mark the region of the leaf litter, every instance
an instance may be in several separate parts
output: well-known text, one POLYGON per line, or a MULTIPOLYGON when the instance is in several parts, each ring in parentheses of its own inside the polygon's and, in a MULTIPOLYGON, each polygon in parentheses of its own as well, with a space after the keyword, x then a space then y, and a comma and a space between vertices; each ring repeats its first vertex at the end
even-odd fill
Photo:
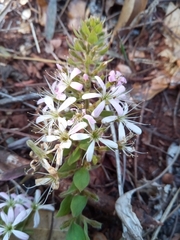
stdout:
MULTIPOLYGON (((118 198, 115 171, 116 166, 114 156, 102 155, 102 163, 104 174, 98 179, 98 171, 93 176, 91 186, 101 197, 101 205, 106 195, 112 205, 116 201, 116 211, 121 221, 113 215, 112 206, 108 209, 100 209, 98 205, 90 205, 91 211, 86 213, 101 219, 106 223, 101 233, 101 239, 120 239, 123 231, 120 223, 124 224, 127 239, 147 239, 153 239, 157 234, 161 240, 163 236, 175 238, 178 233, 178 223, 175 229, 171 229, 167 221, 161 226, 150 224, 143 224, 145 217, 140 218, 140 209, 134 212, 133 200, 137 200, 139 204, 146 203, 147 209, 142 211, 143 215, 148 214, 156 221, 161 221, 166 208, 167 200, 162 206, 161 201, 163 197, 161 191, 166 191, 168 197, 172 199, 171 191, 178 192, 178 187, 173 188, 173 184, 178 185, 178 174, 179 160, 168 169, 167 181, 171 177, 170 184, 163 184, 161 177, 156 188, 152 192, 152 186, 133 194, 136 184, 144 185, 145 182, 154 178, 170 165, 171 161, 178 150, 177 142, 180 136, 179 125, 173 125, 174 118, 179 123, 179 111, 174 112, 174 108, 178 109, 179 103, 178 97, 179 73, 179 23, 179 8, 175 1, 166 3, 158 1, 123 1, 113 1, 109 6, 105 0, 105 6, 101 5, 101 16, 98 10, 92 13, 102 17, 108 13, 105 23, 108 30, 112 32, 111 46, 109 56, 114 52, 120 56, 111 63, 114 69, 122 71, 133 89, 130 93, 135 102, 144 103, 140 109, 142 116, 142 122, 146 124, 142 127, 143 131, 137 150, 143 153, 138 155, 138 169, 135 170, 134 160, 131 156, 126 161, 125 193, 118 198), (176 145, 175 152, 169 154, 168 149, 171 144, 176 145), (134 170, 138 171, 138 179, 134 178, 134 170), (114 10, 118 6, 119 12, 113 16, 114 10), (166 156, 173 156, 167 161, 166 156), (112 25, 112 20, 117 25, 112 25), (108 219, 104 218, 107 213, 108 219)), ((26 136, 35 137, 27 123, 22 121, 17 124, 18 119, 27 119, 27 114, 22 110, 28 107, 30 113, 34 114, 35 98, 34 94, 38 89, 31 84, 32 79, 34 86, 44 87, 43 77, 46 71, 51 73, 55 68, 55 62, 60 61, 64 63, 68 56, 67 33, 73 38, 72 25, 78 25, 81 20, 92 11, 92 7, 84 1, 71 1, 66 5, 64 1, 44 1, 31 1, 27 2, 20 1, 21 7, 8 1, 1 8, 0 16, 1 32, 3 36, 0 43, 0 65, 5 69, 1 75, 1 96, 2 106, 14 111, 6 111, 0 109, 1 146, 5 147, 9 145, 9 141, 13 142, 26 136), (25 19, 16 14, 14 19, 13 13, 22 12, 28 9, 25 19), (33 36, 29 21, 32 21, 36 37, 33 36), (64 27, 58 19, 58 13, 63 18, 64 27), (50 52, 46 49, 49 42, 53 47, 50 52), (12 65, 12 71, 4 67, 12 65), (42 52, 38 53, 37 45, 39 45, 42 52), (22 95, 21 83, 25 84, 22 95), (13 45, 15 33, 17 41, 13 45), (14 68, 18 75, 14 78, 14 68), (39 58, 40 65, 35 64, 39 58), (20 45, 26 46, 24 51, 20 45), (52 13, 55 18, 50 18, 52 13)), ((29 162, 29 150, 26 145, 24 148, 14 150, 18 156, 23 156, 24 161, 20 159, 22 166, 14 165, 10 162, 0 162, 0 167, 2 170, 5 163, 6 179, 14 173, 8 173, 8 163, 17 175, 22 173, 23 165, 29 162)), ((173 210, 179 205, 178 200, 174 207, 169 208, 173 216, 173 210)), ((35 116, 31 115, 32 121, 35 116)), ((92 236, 97 234, 92 232, 92 236)))

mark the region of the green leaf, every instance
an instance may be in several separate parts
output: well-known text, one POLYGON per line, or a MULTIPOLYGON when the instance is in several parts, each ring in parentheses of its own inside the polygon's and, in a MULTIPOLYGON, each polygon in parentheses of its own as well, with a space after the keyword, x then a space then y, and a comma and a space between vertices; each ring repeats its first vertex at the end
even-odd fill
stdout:
POLYGON ((75 185, 79 190, 80 192, 86 188, 88 186, 90 179, 89 171, 85 168, 82 168, 80 169, 74 174, 73 181, 75 185))
POLYGON ((88 233, 88 226, 86 222, 84 222, 84 231, 86 238, 86 240, 90 240, 88 233))
POLYGON ((101 229, 102 225, 103 224, 95 220, 92 220, 84 216, 83 217, 83 221, 85 224, 85 222, 92 226, 92 227, 97 229, 101 229))
POLYGON ((70 165, 69 165, 67 161, 65 161, 63 165, 62 165, 58 171, 59 173, 66 172, 72 170, 76 167, 76 164, 75 163, 70 165))
POLYGON ((71 207, 72 216, 75 217, 79 216, 81 214, 87 203, 87 199, 88 200, 86 196, 78 195, 74 196, 72 199, 70 209, 71 207))
POLYGON ((86 240, 86 237, 84 232, 82 228, 78 224, 74 223, 72 223, 68 231, 66 236, 66 240, 86 240))
POLYGON ((81 159, 81 150, 79 147, 74 150, 76 151, 73 151, 73 152, 70 156, 68 160, 67 160, 69 165, 70 165, 81 159))
POLYGON ((70 194, 74 194, 78 192, 78 190, 76 186, 75 186, 73 182, 68 189, 68 190, 65 191, 60 194, 60 197, 63 198, 70 194))
POLYGON ((103 26, 101 22, 94 27, 94 32, 95 30, 96 34, 102 33, 103 29, 103 26))
POLYGON ((40 148, 31 140, 27 140, 26 144, 29 146, 39 159, 42 159, 46 157, 46 155, 44 151, 40 148))
POLYGON ((76 39, 74 43, 74 49, 77 51, 83 52, 84 51, 79 41, 79 40, 76 39))
POLYGON ((87 36, 91 35, 90 34, 89 28, 87 26, 85 22, 83 22, 81 27, 81 31, 87 36))
POLYGON ((90 44, 94 44, 97 43, 98 40, 97 35, 93 30, 90 35, 89 35, 87 40, 90 44))
POLYGON ((79 148, 81 148, 81 149, 86 151, 89 145, 89 143, 90 139, 86 139, 79 142, 79 148))
POLYGON ((86 189, 84 191, 83 189, 83 194, 89 198, 90 198, 95 201, 99 201, 99 199, 98 195, 97 195, 94 193, 86 189))
POLYGON ((60 208, 56 216, 57 217, 65 216, 66 215, 70 213, 71 211, 70 207, 72 198, 74 196, 70 195, 67 195, 63 200, 60 205, 60 208))
POLYGON ((72 218, 70 219, 65 221, 61 224, 60 229, 61 230, 68 228, 72 223, 74 219, 72 218))

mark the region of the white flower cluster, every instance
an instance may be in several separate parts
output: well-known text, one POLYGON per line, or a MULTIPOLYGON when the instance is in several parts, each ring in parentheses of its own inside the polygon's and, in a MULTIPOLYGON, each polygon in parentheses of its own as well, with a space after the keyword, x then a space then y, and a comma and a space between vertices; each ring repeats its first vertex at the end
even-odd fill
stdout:
POLYGON ((25 240, 29 239, 29 235, 26 233, 22 231, 21 227, 19 227, 19 224, 23 222, 33 215, 34 213, 34 226, 32 227, 36 228, 39 224, 40 220, 39 210, 44 209, 52 211, 54 211, 54 207, 50 204, 43 204, 41 201, 41 194, 40 190, 36 190, 34 198, 30 197, 29 196, 25 194, 21 194, 17 195, 15 193, 11 194, 8 194, 4 192, 0 192, 0 202, 1 200, 0 207, 0 236, 3 236, 2 240, 8 240, 12 234, 16 236, 18 239, 25 240))
POLYGON ((56 161, 56 170, 63 163, 63 155, 64 149, 71 149, 72 151, 77 147, 80 142, 84 140, 88 145, 84 154, 84 158, 86 158, 87 162, 91 162, 96 153, 96 147, 100 147, 102 144, 111 149, 118 149, 123 151, 128 154, 132 154, 134 150, 133 146, 129 145, 128 139, 136 134, 141 134, 141 129, 137 126, 130 119, 128 116, 129 112, 129 106, 126 100, 126 90, 123 84, 125 84, 126 80, 119 71, 110 71, 107 81, 105 82, 98 76, 91 77, 86 74, 81 75, 81 71, 77 68, 65 70, 59 65, 57 65, 58 71, 55 82, 50 87, 51 92, 45 94, 38 102, 38 104, 43 104, 42 113, 36 118, 36 123, 43 134, 39 141, 47 144, 50 153, 51 152, 56 151, 54 155, 57 156, 56 161), (112 122, 117 123, 118 125, 118 140, 116 143, 107 136, 107 129, 112 122), (94 90, 90 89, 87 89, 86 84, 92 79, 94 90), (109 111, 106 110, 108 106, 109 111))

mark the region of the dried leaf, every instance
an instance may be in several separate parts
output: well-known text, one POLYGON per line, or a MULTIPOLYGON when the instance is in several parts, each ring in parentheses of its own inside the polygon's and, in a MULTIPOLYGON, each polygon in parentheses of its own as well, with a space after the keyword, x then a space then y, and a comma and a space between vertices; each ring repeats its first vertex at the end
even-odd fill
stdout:
POLYGON ((128 66, 124 64, 121 64, 121 63, 117 65, 116 69, 121 72, 124 76, 129 76, 132 72, 129 66, 128 66))
POLYGON ((84 19, 85 15, 86 6, 86 2, 81 0, 74 0, 70 2, 68 9, 68 14, 69 18, 68 27, 70 30, 76 29, 76 30, 78 29, 80 25, 82 20, 84 19))
POLYGON ((180 24, 179 26, 180 18, 180 9, 176 7, 176 5, 174 3, 170 2, 167 8, 166 15, 168 17, 165 17, 164 24, 172 31, 173 35, 171 34, 166 34, 166 32, 163 33, 165 33, 166 41, 165 39, 166 44, 170 47, 172 47, 176 50, 180 50, 180 24))
POLYGON ((121 196, 120 196, 116 202, 115 207, 117 214, 127 229, 128 230, 127 235, 129 235, 129 238, 130 240, 132 236, 134 240, 143 240, 142 235, 142 227, 137 217, 133 211, 132 210, 131 201, 132 195, 135 191, 136 190, 132 190, 128 192, 127 192, 121 196))
POLYGON ((119 30, 126 25, 129 25, 139 13, 145 10, 147 4, 147 0, 125 0, 124 3, 123 7, 118 20, 117 24, 114 29, 110 42, 112 43, 113 39, 117 32, 119 30))
POLYGON ((133 85, 133 89, 131 93, 133 95, 131 95, 135 101, 140 102, 145 100, 149 100, 151 99, 160 92, 167 88, 171 80, 169 76, 162 72, 159 72, 159 76, 155 77, 149 84, 149 82, 143 83, 145 84, 136 83, 133 85))

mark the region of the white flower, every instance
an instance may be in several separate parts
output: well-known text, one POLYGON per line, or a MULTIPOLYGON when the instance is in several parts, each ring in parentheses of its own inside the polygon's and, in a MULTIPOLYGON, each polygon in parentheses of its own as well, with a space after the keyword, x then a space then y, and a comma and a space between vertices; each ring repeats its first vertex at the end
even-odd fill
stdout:
POLYGON ((78 91, 81 91, 83 89, 83 85, 80 83, 72 80, 76 77, 76 76, 80 74, 81 72, 78 68, 74 68, 71 73, 69 70, 68 74, 64 72, 63 71, 62 67, 59 65, 57 65, 58 69, 60 70, 58 76, 60 78, 60 82, 57 84, 57 88, 60 89, 61 93, 64 92, 65 89, 69 87, 70 87, 78 91))
POLYGON ((124 98, 125 87, 122 85, 114 87, 112 87, 107 91, 106 85, 105 84, 99 76, 95 76, 96 79, 102 89, 102 92, 96 93, 87 93, 82 96, 82 99, 86 99, 97 98, 101 99, 101 101, 92 113, 92 116, 96 118, 97 117, 100 115, 103 110, 105 106, 110 104, 114 107, 118 114, 118 115, 122 114, 123 110, 120 104, 122 99, 124 98))
POLYGON ((75 125, 71 127, 69 131, 67 130, 68 124, 68 123, 65 118, 60 118, 59 116, 58 121, 58 126, 56 130, 55 129, 51 135, 43 136, 41 140, 41 141, 48 142, 52 142, 58 140, 59 140, 60 143, 59 146, 61 149, 67 148, 67 149, 71 147, 72 141, 70 139, 71 135, 75 134, 77 132, 82 129, 84 129, 87 125, 88 124, 84 122, 80 122, 75 125))
POLYGON ((13 193, 14 194, 8 194, 4 192, 0 192, 0 197, 4 199, 2 203, 0 203, 0 208, 2 208, 6 206, 8 207, 12 207, 14 208, 15 216, 17 216, 20 212, 25 210, 25 206, 27 209, 30 205, 30 201, 31 202, 27 195, 21 194, 17 195, 13 193))
POLYGON ((4 225, 1 224, 0 227, 0 234, 1 236, 4 235, 3 240, 7 240, 10 239, 11 234, 14 234, 18 239, 25 240, 29 239, 29 236, 25 233, 19 230, 16 230, 16 225, 17 225, 21 222, 22 222, 29 216, 29 212, 28 210, 22 211, 15 217, 15 215, 12 207, 11 206, 8 210, 7 214, 2 211, 1 214, 1 219, 4 223, 4 225))
POLYGON ((50 111, 45 111, 43 114, 38 117, 37 116, 36 122, 37 124, 46 120, 51 120, 58 119, 59 115, 60 112, 67 109, 68 107, 76 101, 76 98, 74 97, 70 97, 65 100, 60 106, 61 107, 55 108, 53 98, 49 96, 45 96, 45 97, 39 100, 38 103, 38 104, 43 103, 45 103, 49 110, 50 111))
POLYGON ((118 115, 110 116, 103 118, 101 122, 105 124, 106 123, 114 122, 114 121, 118 120, 119 124, 118 125, 118 137, 119 141, 123 140, 126 137, 125 132, 124 126, 126 126, 129 130, 138 135, 139 135, 143 132, 142 131, 138 126, 136 126, 132 120, 128 119, 128 104, 126 103, 125 102, 123 108, 123 112, 122 114, 117 116, 118 115))
POLYGON ((32 203, 31 208, 30 207, 31 212, 34 212, 34 226, 32 227, 36 228, 39 225, 40 221, 40 219, 39 210, 43 209, 45 210, 54 211, 54 206, 51 204, 43 204, 41 200, 41 192, 38 188, 35 193, 34 200, 32 203))
POLYGON ((103 143, 105 145, 109 148, 113 148, 115 149, 119 146, 114 141, 107 139, 106 139, 102 137, 103 133, 104 130, 100 128, 95 129, 95 125, 90 125, 92 129, 92 132, 88 133, 76 133, 70 136, 72 137, 69 137, 73 140, 78 141, 86 139, 90 139, 90 143, 86 152, 86 158, 87 162, 91 162, 93 157, 95 147, 95 143, 99 144, 99 142, 103 143))

